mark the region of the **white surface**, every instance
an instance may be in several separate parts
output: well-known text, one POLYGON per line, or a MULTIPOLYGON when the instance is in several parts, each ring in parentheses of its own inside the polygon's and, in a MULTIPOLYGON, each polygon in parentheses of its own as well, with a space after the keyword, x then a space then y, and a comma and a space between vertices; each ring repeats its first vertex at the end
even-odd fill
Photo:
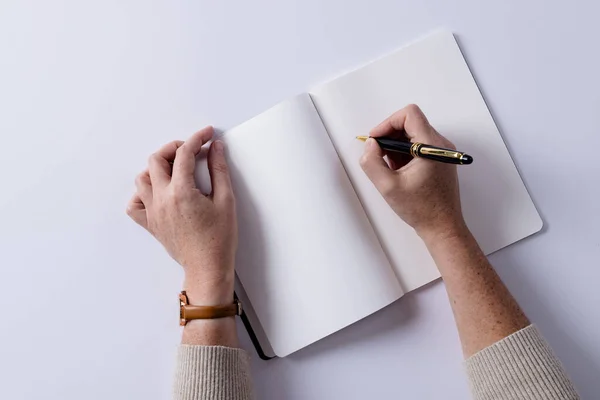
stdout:
MULTIPOLYGON (((421 104, 431 122, 462 149, 466 149, 478 160, 475 167, 460 167, 461 196, 467 223, 487 255, 540 230, 542 223, 462 56, 454 37, 449 31, 440 31, 315 89, 288 99, 246 122, 226 131, 222 137, 227 144, 233 183, 237 199, 240 236, 236 272, 276 355, 284 357, 388 305, 405 293, 431 282, 441 276, 419 236, 395 215, 357 164, 365 146, 354 138, 368 131, 396 110, 411 102, 421 104), (390 261, 383 252, 380 242, 385 244, 390 261)), ((208 170, 198 168, 200 188, 208 179, 208 170)))
MULTIPOLYGON (((165 141, 185 137, 208 122, 226 129, 305 89, 392 50, 441 26, 453 31, 546 225, 542 232, 490 257, 503 279, 557 352, 584 398, 595 398, 600 367, 599 324, 600 236, 599 169, 594 156, 599 143, 597 112, 600 102, 600 58, 596 52, 600 6, 595 2, 424 0, 250 2, 116 1, 3 1, 0 5, 0 145, 3 167, 0 207, 0 399, 81 399, 128 399, 168 399, 179 329, 176 325, 176 296, 182 273, 154 241, 125 217, 124 207, 133 189, 133 176, 144 167, 147 156, 165 141), (580 159, 573 155, 574 144, 581 144, 580 159)), ((436 282, 357 324, 287 358, 253 364, 258 396, 262 399, 467 398, 468 389, 461 365, 461 352, 442 283, 436 282)))
POLYGON ((540 230, 542 222, 471 75, 453 35, 447 31, 440 31, 311 91, 311 95, 346 170, 405 292, 409 292, 441 276, 424 244, 411 227, 398 218, 363 172, 358 162, 365 146, 354 137, 366 134, 395 111, 411 103, 419 104, 432 124, 460 149, 472 155, 476 161, 474 165, 459 168, 461 200, 467 224, 487 255, 540 230))
POLYGON ((399 298, 403 292, 348 178, 309 95, 303 94, 288 99, 258 116, 226 132, 223 137, 227 147, 233 186, 235 190, 239 224, 239 250, 237 256, 236 271, 275 353, 280 356, 286 356, 388 305, 399 298))

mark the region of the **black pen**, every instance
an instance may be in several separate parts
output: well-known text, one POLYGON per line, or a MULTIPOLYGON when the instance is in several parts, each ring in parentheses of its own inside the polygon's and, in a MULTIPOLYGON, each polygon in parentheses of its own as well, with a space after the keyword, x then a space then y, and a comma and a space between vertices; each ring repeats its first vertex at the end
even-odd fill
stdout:
MULTIPOLYGON (((396 152, 439 162, 462 165, 467 165, 473 163, 473 157, 463 152, 450 149, 442 148, 416 142, 408 142, 384 137, 382 138, 373 138, 384 151, 396 152)), ((364 142, 370 138, 367 136, 357 136, 356 138, 364 142)))

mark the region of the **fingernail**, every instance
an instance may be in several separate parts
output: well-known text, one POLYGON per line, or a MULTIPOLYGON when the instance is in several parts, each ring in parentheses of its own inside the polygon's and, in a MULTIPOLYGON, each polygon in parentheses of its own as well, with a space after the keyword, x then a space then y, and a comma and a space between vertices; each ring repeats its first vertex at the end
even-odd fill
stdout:
POLYGON ((368 138, 366 142, 366 146, 368 146, 368 148, 375 148, 372 146, 377 146, 377 142, 372 138, 368 138))
POLYGON ((224 149, 224 144, 222 141, 218 140, 216 140, 213 144, 214 150, 218 153, 220 154, 223 153, 224 149))

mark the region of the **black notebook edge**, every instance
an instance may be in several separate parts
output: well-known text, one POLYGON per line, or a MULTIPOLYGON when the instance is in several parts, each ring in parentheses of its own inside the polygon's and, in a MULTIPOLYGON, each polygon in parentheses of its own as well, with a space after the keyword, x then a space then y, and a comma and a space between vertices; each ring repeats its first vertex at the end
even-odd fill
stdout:
MULTIPOLYGON (((275 356, 268 356, 263 349, 253 328, 248 316, 244 310, 244 305, 242 302, 242 313, 240 317, 244 326, 257 353, 260 359, 267 361, 278 357, 275 356)), ((234 299, 239 300, 238 296, 236 292, 234 292, 234 299)))

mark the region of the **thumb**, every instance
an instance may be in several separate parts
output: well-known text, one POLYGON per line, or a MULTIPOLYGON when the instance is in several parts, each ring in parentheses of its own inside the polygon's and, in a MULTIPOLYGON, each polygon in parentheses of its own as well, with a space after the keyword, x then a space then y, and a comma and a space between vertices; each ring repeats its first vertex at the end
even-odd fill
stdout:
POLYGON ((379 191, 383 193, 387 190, 385 188, 393 184, 396 172, 392 170, 384 159, 384 153, 375 139, 369 138, 366 142, 364 152, 360 160, 360 165, 367 176, 379 191))
POLYGON ((211 179, 212 191, 212 196, 215 201, 218 202, 226 201, 228 199, 233 199, 233 191, 229 174, 229 169, 225 157, 225 151, 224 144, 221 140, 216 140, 211 145, 208 156, 208 168, 211 179))

